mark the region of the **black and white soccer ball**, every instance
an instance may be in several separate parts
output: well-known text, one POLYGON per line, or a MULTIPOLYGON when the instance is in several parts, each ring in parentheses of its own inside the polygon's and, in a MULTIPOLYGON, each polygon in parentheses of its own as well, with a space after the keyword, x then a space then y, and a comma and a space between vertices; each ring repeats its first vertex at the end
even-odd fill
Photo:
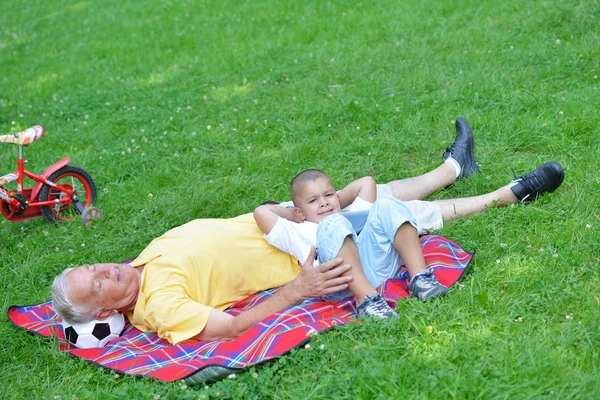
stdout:
POLYGON ((103 320, 96 320, 85 323, 71 324, 65 321, 62 322, 65 338, 73 345, 81 349, 98 348, 102 348, 109 342, 119 337, 124 329, 125 321, 124 315, 118 312, 103 320))

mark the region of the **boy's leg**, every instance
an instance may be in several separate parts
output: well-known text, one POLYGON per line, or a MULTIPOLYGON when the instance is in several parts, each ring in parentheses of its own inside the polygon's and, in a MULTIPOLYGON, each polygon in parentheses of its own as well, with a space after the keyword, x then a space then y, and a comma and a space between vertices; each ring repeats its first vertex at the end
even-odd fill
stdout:
POLYGON ((412 296, 424 301, 432 297, 442 296, 448 293, 448 288, 439 283, 433 272, 427 269, 418 234, 415 228, 409 224, 406 223, 399 227, 394 238, 394 247, 404 262, 410 277, 409 289, 412 296))
POLYGON ((363 302, 366 296, 376 293, 376 289, 371 285, 364 273, 360 261, 360 257, 355 242, 351 236, 346 236, 342 246, 336 256, 343 259, 345 264, 351 264, 351 269, 342 276, 351 275, 353 279, 348 285, 348 289, 352 292, 359 304, 363 302))
POLYGON ((397 314, 389 307, 383 298, 370 283, 363 271, 359 254, 356 244, 356 235, 350 222, 340 214, 336 214, 326 218, 319 225, 317 233, 317 251, 320 263, 322 263, 338 257, 342 258, 344 262, 351 265, 351 269, 343 275, 350 275, 354 278, 349 284, 349 289, 356 298, 357 302, 357 307, 356 312, 358 317, 369 316, 375 316, 381 318, 397 318, 397 314))
POLYGON ((365 274, 373 286, 378 286, 386 280, 394 276, 401 265, 405 264, 412 279, 410 285, 411 293, 422 300, 447 293, 448 289, 436 281, 434 274, 427 270, 417 231, 417 224, 414 218, 404 204, 395 198, 382 198, 377 201, 372 208, 364 228, 358 238, 358 248, 365 274))
POLYGON ((447 149, 443 156, 444 163, 433 170, 420 176, 392 181, 387 183, 394 197, 400 200, 406 201, 411 200, 422 200, 440 189, 449 186, 458 178, 465 178, 474 173, 478 172, 478 168, 474 156, 474 141, 472 131, 466 120, 460 118, 456 120, 456 138, 451 147, 447 149))

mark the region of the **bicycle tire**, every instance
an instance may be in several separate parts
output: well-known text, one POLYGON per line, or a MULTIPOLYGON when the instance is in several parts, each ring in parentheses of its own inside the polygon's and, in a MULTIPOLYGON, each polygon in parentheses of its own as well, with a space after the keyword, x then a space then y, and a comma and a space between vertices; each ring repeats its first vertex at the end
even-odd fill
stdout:
MULTIPOLYGON (((75 189, 83 205, 85 209, 96 201, 97 196, 95 183, 89 174, 82 168, 72 165, 67 164, 50 175, 48 180, 59 185, 68 185, 75 189), (70 178, 77 179, 85 193, 83 200, 81 198, 73 180, 71 180, 71 184, 59 182, 64 178, 70 178)), ((47 221, 51 223, 55 223, 61 221, 71 221, 80 215, 73 203, 59 206, 41 206, 41 210, 42 214, 47 221)), ((39 200, 42 202, 56 199, 66 194, 59 191, 53 191, 53 187, 47 185, 43 185, 39 194, 39 200)))

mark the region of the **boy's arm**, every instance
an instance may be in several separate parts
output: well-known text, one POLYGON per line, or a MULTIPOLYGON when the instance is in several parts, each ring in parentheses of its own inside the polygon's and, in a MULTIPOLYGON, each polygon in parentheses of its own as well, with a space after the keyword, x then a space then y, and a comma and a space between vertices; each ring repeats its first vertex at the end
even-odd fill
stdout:
POLYGON ((258 226, 265 234, 269 234, 277 222, 279 216, 290 221, 298 223, 302 223, 304 221, 294 213, 292 209, 276 206, 278 205, 264 205, 256 208, 253 215, 258 226))
POLYGON ((342 209, 350 205, 359 197, 364 200, 373 203, 375 202, 377 194, 376 182, 372 177, 367 176, 352 182, 342 189, 338 194, 340 201, 340 205, 342 209))

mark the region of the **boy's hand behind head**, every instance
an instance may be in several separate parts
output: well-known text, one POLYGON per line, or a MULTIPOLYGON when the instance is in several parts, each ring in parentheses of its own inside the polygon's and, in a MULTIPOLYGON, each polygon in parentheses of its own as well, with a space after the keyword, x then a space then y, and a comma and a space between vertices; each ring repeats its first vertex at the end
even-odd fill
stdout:
POLYGON ((300 223, 304 222, 305 218, 304 217, 301 213, 295 212, 296 208, 281 208, 280 212, 278 213, 280 217, 284 218, 288 220, 296 223, 300 223))

